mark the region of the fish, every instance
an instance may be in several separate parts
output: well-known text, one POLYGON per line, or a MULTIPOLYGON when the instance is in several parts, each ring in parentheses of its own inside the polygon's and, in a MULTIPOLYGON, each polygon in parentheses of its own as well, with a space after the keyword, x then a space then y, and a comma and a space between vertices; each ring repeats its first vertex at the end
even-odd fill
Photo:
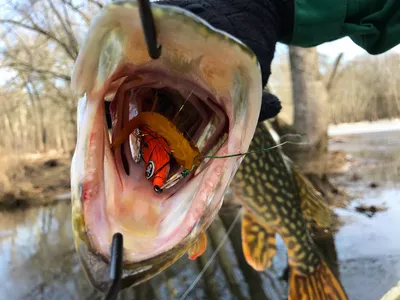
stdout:
POLYGON ((239 156, 216 159, 200 158, 210 155, 222 156, 247 152, 259 118, 263 90, 260 65, 255 54, 237 38, 212 26, 207 22, 189 11, 177 7, 152 3, 151 8, 157 33, 157 40, 161 47, 161 56, 157 59, 150 58, 146 45, 137 3, 133 1, 114 1, 103 7, 92 20, 72 70, 71 87, 78 99, 77 110, 77 140, 71 163, 72 226, 75 246, 83 269, 89 281, 101 292, 109 288, 110 248, 113 235, 118 232, 123 235, 123 248, 121 289, 139 284, 158 274, 188 252, 192 260, 201 255, 207 244, 205 232, 218 213, 229 185, 243 158, 239 156), (184 157, 181 162, 171 161, 167 188, 161 193, 154 192, 152 181, 146 179, 143 162, 139 156, 140 147, 130 133, 136 125, 144 120, 164 131, 179 130, 171 135, 182 143, 169 146, 175 158, 184 157), (175 126, 161 126, 155 118, 163 120, 175 126))
POLYGON ((288 263, 290 272, 288 300, 303 299, 348 299, 344 288, 327 263, 313 241, 309 229, 314 222, 319 228, 329 228, 331 224, 331 214, 329 208, 325 205, 321 196, 290 159, 282 153, 271 134, 271 129, 266 122, 260 122, 257 127, 248 151, 256 151, 260 149, 270 148, 268 151, 246 155, 237 172, 230 186, 233 194, 243 205, 242 230, 242 246, 244 255, 248 264, 252 266, 255 270, 262 271, 270 267, 276 251, 276 234, 280 235, 285 243, 288 253, 288 263))
POLYGON ((244 206, 245 211, 242 222, 243 250, 248 263, 260 271, 268 267, 274 254, 275 234, 280 233, 288 247, 291 270, 290 299, 321 299, 314 292, 332 299, 346 299, 340 285, 316 251, 309 236, 302 213, 319 224, 327 225, 330 214, 311 185, 277 149, 257 154, 240 155, 265 144, 272 145, 267 133, 258 122, 263 92, 260 67, 256 56, 247 46, 233 36, 212 26, 204 20, 179 7, 151 3, 158 41, 162 47, 161 56, 154 60, 148 54, 136 1, 115 1, 105 6, 92 21, 72 71, 71 86, 79 98, 77 110, 77 141, 71 164, 72 223, 75 245, 82 267, 89 281, 100 291, 106 291, 110 283, 110 245, 116 232, 123 234, 123 248, 121 289, 143 283, 163 271, 185 254, 194 260, 203 254, 207 246, 206 230, 217 215, 229 186, 233 188, 244 206), (153 182, 146 178, 139 144, 132 137, 138 132, 136 125, 145 120, 153 132, 173 130, 170 140, 163 136, 166 142, 177 140, 178 144, 168 144, 175 159, 170 162, 167 182, 171 182, 160 194, 154 190, 153 182), (290 172, 283 167, 282 161, 291 166, 290 172), (321 279, 325 287, 321 291, 321 279), (293 214, 286 217, 285 211, 293 214))

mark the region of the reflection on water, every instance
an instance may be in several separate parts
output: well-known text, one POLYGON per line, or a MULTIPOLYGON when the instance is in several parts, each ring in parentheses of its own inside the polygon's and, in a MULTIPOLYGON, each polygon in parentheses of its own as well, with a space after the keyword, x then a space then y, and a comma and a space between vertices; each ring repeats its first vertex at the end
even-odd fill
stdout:
POLYGON ((70 219, 70 205, 63 203, 53 206, 36 208, 10 213, 1 212, 0 219, 0 288, 3 299, 78 299, 77 295, 88 298, 93 291, 80 270, 79 264, 74 249, 73 238, 70 219))
MULTIPOLYGON (((350 204, 346 209, 335 210, 344 224, 335 236, 335 240, 340 266, 340 276, 351 300, 377 300, 400 279, 400 241, 398 231, 400 227, 400 159, 400 140, 395 138, 400 132, 384 132, 386 133, 362 134, 355 136, 346 136, 341 143, 334 143, 330 146, 332 150, 344 150, 353 155, 355 163, 350 172, 357 172, 363 179, 355 182, 347 181, 346 188, 352 192, 362 192, 361 196, 350 204), (354 207, 359 204, 385 206, 389 210, 377 213, 372 219, 354 212, 354 207), (377 189, 369 189, 366 183, 374 181, 379 184, 377 189)), ((70 217, 71 210, 69 203, 61 203, 54 206, 36 208, 8 213, 0 213, 0 283, 1 299, 94 299, 96 293, 82 273, 74 248, 70 217)), ((194 279, 184 272, 199 263, 185 262, 177 274, 170 274, 172 269, 158 277, 154 282, 158 288, 153 290, 156 295, 164 293, 165 285, 173 284, 173 276, 181 275, 178 286, 188 286, 194 279)), ((286 256, 282 241, 278 238, 278 249, 273 268, 283 270, 286 264, 286 256)), ((200 281, 194 294, 201 299, 203 285, 200 281)))
POLYGON ((377 213, 374 217, 370 218, 362 214, 357 213, 353 211, 338 209, 336 211, 345 223, 336 235, 336 244, 339 256, 340 270, 343 283, 351 299, 374 300, 379 299, 393 286, 400 280, 400 241, 399 237, 400 219, 400 188, 397 189, 392 188, 388 189, 381 189, 367 194, 362 198, 352 203, 349 208, 353 208, 358 204, 362 204, 380 206, 384 204, 389 210, 377 213))

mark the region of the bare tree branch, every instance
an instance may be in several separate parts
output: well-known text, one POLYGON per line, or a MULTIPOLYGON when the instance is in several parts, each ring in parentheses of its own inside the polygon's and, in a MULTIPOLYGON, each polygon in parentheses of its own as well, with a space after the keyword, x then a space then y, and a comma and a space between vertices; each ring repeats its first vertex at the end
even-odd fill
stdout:
POLYGON ((69 27, 67 25, 64 18, 61 15, 54 5, 52 1, 53 0, 48 0, 48 2, 52 10, 57 17, 69 41, 69 45, 71 49, 74 53, 78 53, 78 47, 76 39, 73 33, 72 34, 72 29, 69 27))
POLYGON ((327 80, 326 87, 328 93, 331 88, 334 81, 335 77, 336 76, 338 67, 343 56, 343 53, 340 53, 335 60, 335 62, 329 76, 329 79, 327 80))
POLYGON ((66 0, 62 0, 62 2, 66 4, 69 7, 75 12, 79 14, 84 20, 87 25, 91 24, 90 23, 90 19, 83 11, 79 9, 79 7, 73 5, 71 1, 66 0))
POLYGON ((57 44, 61 46, 72 60, 75 60, 77 56, 78 52, 70 49, 69 46, 50 32, 40 27, 35 24, 31 25, 25 24, 19 21, 17 21, 10 19, 0 19, 0 23, 10 24, 36 32, 41 34, 56 42, 57 44))
POLYGON ((38 69, 33 67, 33 66, 20 61, 21 62, 16 63, 12 63, 6 64, 0 67, 4 67, 3 68, 7 67, 16 69, 16 70, 33 72, 44 75, 56 77, 64 80, 68 82, 72 81, 71 80, 71 77, 67 75, 59 73, 49 70, 38 69))
POLYGON ((88 0, 89 3, 92 3, 96 5, 100 8, 104 7, 102 6, 104 5, 100 2, 95 0, 88 0))
POLYGON ((94 0, 89 3, 85 0, 19 0, 6 3, 1 7, 10 14, 1 13, 0 20, 0 72, 5 73, 0 90, 0 97, 3 101, 4 110, 0 115, 0 135, 4 137, 0 142, 1 150, 36 151, 44 151, 48 149, 70 149, 76 142, 76 108, 77 102, 69 88, 70 76, 69 72, 78 53, 78 36, 81 30, 87 28, 93 13, 97 11, 102 5, 102 0, 94 0), (21 145, 30 145, 26 148, 21 148, 21 145))

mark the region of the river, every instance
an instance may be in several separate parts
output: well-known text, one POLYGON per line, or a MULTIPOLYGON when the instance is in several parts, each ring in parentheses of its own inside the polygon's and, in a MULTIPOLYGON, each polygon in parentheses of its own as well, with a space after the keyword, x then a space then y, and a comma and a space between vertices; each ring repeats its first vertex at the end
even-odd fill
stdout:
POLYGON ((339 176, 336 181, 351 194, 357 197, 343 209, 337 208, 336 212, 344 224, 337 233, 335 237, 335 242, 338 253, 341 278, 345 288, 351 300, 378 300, 393 286, 400 280, 400 241, 399 237, 400 219, 400 130, 386 131, 337 136, 339 143, 331 142, 330 150, 345 150, 353 161, 350 168, 345 176, 339 176), (366 215, 355 212, 354 208, 363 204, 367 206, 386 207, 387 211, 379 212, 370 218, 366 215), (351 177, 358 177, 358 180, 350 180, 351 177), (377 186, 371 189, 371 184, 377 186))

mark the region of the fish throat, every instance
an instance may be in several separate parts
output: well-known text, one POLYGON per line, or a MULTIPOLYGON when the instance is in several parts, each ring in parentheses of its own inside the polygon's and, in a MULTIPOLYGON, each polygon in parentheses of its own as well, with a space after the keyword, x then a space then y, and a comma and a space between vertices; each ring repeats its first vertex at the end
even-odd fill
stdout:
MULTIPOLYGON (((177 190, 202 171, 207 165, 207 161, 200 159, 202 155, 208 156, 214 154, 226 140, 229 131, 228 118, 225 112, 216 102, 212 95, 208 94, 199 85, 171 80, 165 80, 166 76, 158 76, 154 73, 126 77, 110 102, 111 128, 109 134, 111 146, 118 166, 123 166, 124 177, 139 172, 138 167, 143 169, 142 173, 146 180, 152 180, 154 192, 160 193, 173 187, 177 190), (186 176, 180 175, 185 171, 186 176)), ((134 176, 133 180, 138 184, 144 184, 144 179, 134 176)))

